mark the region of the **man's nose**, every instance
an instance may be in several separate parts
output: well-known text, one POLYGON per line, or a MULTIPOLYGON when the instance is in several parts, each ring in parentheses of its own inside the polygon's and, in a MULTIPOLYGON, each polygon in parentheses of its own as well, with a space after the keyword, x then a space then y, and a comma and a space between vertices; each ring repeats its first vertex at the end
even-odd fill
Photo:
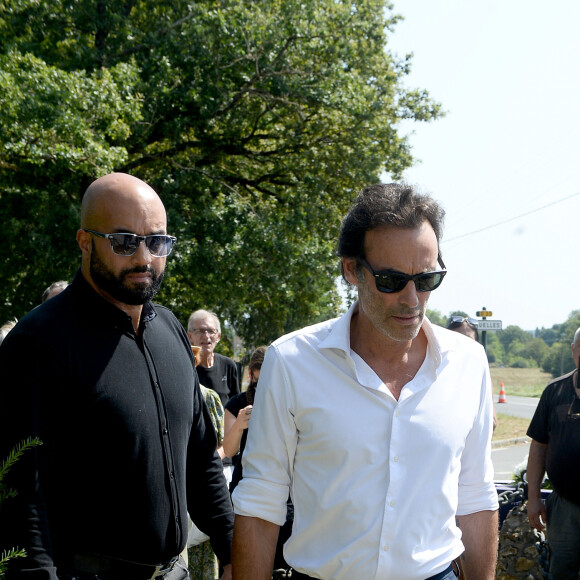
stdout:
POLYGON ((149 250, 146 245, 144 240, 141 240, 139 245, 135 253, 131 257, 133 262, 139 264, 149 264, 152 260, 152 256, 149 250))
POLYGON ((415 285, 414 281, 410 280, 399 294, 399 302, 408 306, 415 308, 419 303, 418 293, 415 285))

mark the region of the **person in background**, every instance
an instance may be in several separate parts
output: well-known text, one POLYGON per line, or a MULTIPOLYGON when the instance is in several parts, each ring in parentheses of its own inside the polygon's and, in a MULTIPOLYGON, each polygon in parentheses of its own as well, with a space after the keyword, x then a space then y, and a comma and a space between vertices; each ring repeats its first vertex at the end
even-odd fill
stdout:
POLYGON ((43 444, 21 457, 9 474, 5 484, 19 493, 1 506, 0 549, 25 548, 27 556, 10 560, 5 580, 41 578, 47 580, 121 580, 145 578, 180 580, 189 574, 180 554, 186 545, 188 512, 198 527, 209 535, 229 578, 233 515, 211 419, 202 398, 189 339, 183 327, 168 309, 152 302, 163 280, 166 261, 177 239, 167 234, 166 211, 157 193, 138 177, 114 172, 91 183, 82 199, 80 228, 75 236, 81 253, 81 266, 70 285, 59 294, 36 307, 19 322, 0 346, 0 458, 27 437, 38 437, 43 444))
POLYGON ((1 344, 8 334, 17 323, 17 319, 13 319, 13 320, 8 321, 1 326, 0 329, 0 344, 1 344))
POLYGON ((342 317, 310 326, 277 339, 268 349, 261 371, 243 461, 243 478, 233 492, 235 517, 233 555, 234 580, 266 580, 270 579, 279 528, 285 521, 288 495, 291 489, 295 515, 292 533, 283 550, 287 561, 293 568, 292 579, 346 580, 379 578, 455 580, 454 560, 465 552, 464 569, 469 580, 493 580, 497 549, 498 501, 491 458, 492 408, 488 363, 481 346, 429 323, 424 314, 430 293, 438 288, 447 272, 438 249, 444 212, 432 198, 403 183, 366 187, 355 200, 341 226, 338 248, 344 279, 358 289, 358 299, 342 317))
POLYGON ((550 573, 552 580, 578 580, 580 573, 580 388, 578 381, 578 372, 580 352, 580 327, 575 333, 571 348, 576 369, 550 382, 543 392, 527 432, 532 439, 527 463, 528 501, 527 511, 530 524, 539 531, 546 530, 551 555, 550 562, 550 573), (542 484, 546 471, 552 486, 552 491, 544 505, 541 495, 542 484))
MULTIPOLYGON (((478 320, 470 317, 452 316, 447 326, 448 329, 452 330, 479 342, 478 320)), ((495 431, 498 422, 495 407, 493 405, 493 430, 495 431)), ((493 385, 492 387, 491 393, 493 398, 493 385)))
POLYGON ((42 295, 42 303, 51 298, 52 298, 64 290, 68 285, 67 281, 62 280, 53 283, 47 287, 44 291, 42 295))
POLYGON ((267 348, 265 345, 255 348, 250 358, 248 368, 250 381, 247 390, 231 398, 225 406, 225 424, 224 451, 226 455, 232 459, 234 468, 230 488, 231 493, 242 478, 243 471, 241 457, 245 448, 248 430, 255 394, 260 372, 267 348))
POLYGON ((223 406, 225 406, 229 399, 239 393, 239 387, 237 370, 235 362, 231 359, 223 355, 214 352, 221 337, 221 327, 217 314, 204 310, 197 310, 191 314, 187 324, 188 334, 192 345, 201 347, 199 354, 199 363, 197 370, 201 384, 216 391, 219 395, 223 406))
MULTIPOLYGON (((209 536, 203 533, 190 521, 190 527, 188 538, 187 558, 190 577, 195 580, 214 580, 220 576, 218 560, 212 548, 209 536)), ((200 388, 211 418, 217 437, 217 451, 222 460, 225 456, 223 447, 224 433, 224 410, 218 394, 214 391, 200 384, 200 388)), ((197 364, 199 364, 199 355, 200 347, 193 346, 192 350, 197 364)))

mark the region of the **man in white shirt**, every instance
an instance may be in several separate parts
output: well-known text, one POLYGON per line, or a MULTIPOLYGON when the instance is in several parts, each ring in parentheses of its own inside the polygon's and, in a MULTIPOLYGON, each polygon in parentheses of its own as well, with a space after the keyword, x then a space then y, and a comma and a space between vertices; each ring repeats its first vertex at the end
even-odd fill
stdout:
POLYGON ((286 561, 294 568, 293 579, 316 578, 326 580, 454 580, 453 561, 461 555, 468 580, 494 579, 497 544, 497 501, 490 453, 493 415, 487 361, 482 346, 456 333, 431 325, 424 315, 429 294, 439 286, 446 272, 438 250, 444 212, 431 197, 416 193, 410 185, 373 185, 360 193, 342 223, 338 251, 345 280, 358 288, 358 300, 343 317, 312 326, 280 338, 269 348, 262 368, 244 458, 244 477, 234 493, 235 522, 233 566, 234 580, 269 580, 279 526, 284 523, 289 490, 294 504, 294 528, 284 550, 286 561))

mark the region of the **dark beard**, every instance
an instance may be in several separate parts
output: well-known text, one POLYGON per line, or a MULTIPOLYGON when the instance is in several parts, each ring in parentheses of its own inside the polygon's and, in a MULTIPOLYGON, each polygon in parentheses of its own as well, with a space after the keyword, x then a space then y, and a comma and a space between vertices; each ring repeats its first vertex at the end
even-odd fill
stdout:
POLYGON ((141 305, 151 300, 158 292, 164 277, 164 271, 158 274, 156 270, 150 266, 139 266, 122 270, 118 276, 111 271, 100 258, 94 246, 93 245, 90 261, 90 274, 92 279, 97 286, 113 298, 123 304, 132 305, 141 305), (129 287, 125 285, 125 279, 128 274, 135 273, 143 273, 145 272, 151 273, 151 280, 150 284, 140 284, 133 287, 129 287))

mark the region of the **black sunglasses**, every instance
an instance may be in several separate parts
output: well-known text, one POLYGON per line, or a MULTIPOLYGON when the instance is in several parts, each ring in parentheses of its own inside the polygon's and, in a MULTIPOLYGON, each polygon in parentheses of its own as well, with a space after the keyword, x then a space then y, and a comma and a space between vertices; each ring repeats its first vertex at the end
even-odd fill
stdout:
POLYGON ((84 231, 109 240, 113 252, 118 255, 123 256, 131 256, 135 254, 142 240, 153 257, 166 257, 172 252, 173 246, 176 241, 175 237, 167 235, 156 235, 141 236, 130 233, 119 233, 107 234, 88 229, 84 229, 84 231))
MULTIPOLYGON (((411 275, 392 270, 376 271, 372 268, 364 258, 359 258, 362 265, 368 269, 375 279, 376 286, 377 290, 383 293, 396 293, 402 291, 406 286, 409 281, 413 281, 418 292, 429 292, 438 288, 447 272, 446 269, 438 271, 427 272, 411 275)), ((446 268, 442 260, 439 256, 438 261, 442 268, 446 268)))
POLYGON ((577 412, 573 413, 572 411, 574 403, 579 397, 575 396, 571 403, 567 413, 567 419, 570 420, 576 420, 580 419, 580 412, 577 412))
POLYGON ((478 320, 470 317, 454 316, 451 319, 451 323, 454 324, 460 325, 466 322, 466 323, 474 328, 478 328, 478 320))

